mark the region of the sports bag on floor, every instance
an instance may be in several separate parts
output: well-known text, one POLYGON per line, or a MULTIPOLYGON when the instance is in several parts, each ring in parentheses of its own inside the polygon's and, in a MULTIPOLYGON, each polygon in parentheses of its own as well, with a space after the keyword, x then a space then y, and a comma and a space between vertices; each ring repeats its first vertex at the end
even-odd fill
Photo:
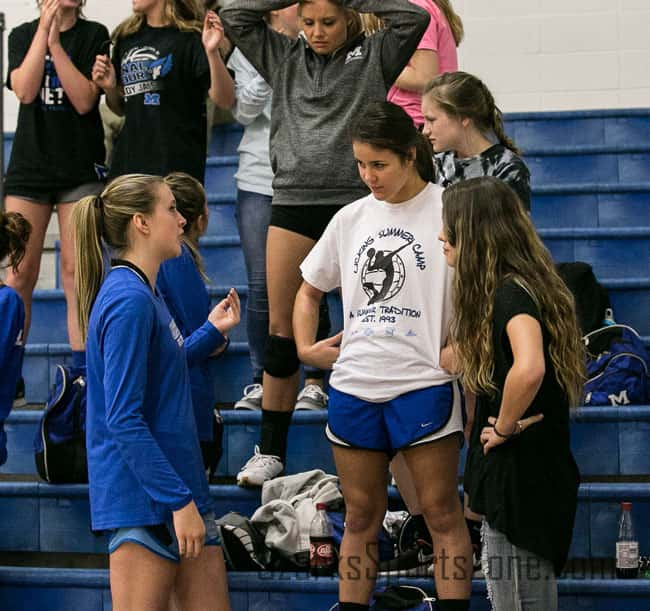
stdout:
POLYGON ((35 461, 38 473, 48 483, 88 483, 88 477, 85 440, 86 400, 86 376, 79 370, 59 364, 57 368, 54 387, 48 400, 34 440, 35 461))
POLYGON ((637 332, 628 325, 614 324, 596 330, 583 337, 587 353, 587 380, 584 386, 584 405, 593 406, 643 405, 650 402, 650 356, 637 332))

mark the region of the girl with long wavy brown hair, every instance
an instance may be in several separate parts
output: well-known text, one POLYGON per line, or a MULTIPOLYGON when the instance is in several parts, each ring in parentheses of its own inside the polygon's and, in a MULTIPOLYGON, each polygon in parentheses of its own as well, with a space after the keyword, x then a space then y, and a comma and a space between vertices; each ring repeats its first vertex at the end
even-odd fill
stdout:
POLYGON ((569 446, 569 407, 577 403, 583 378, 584 359, 573 299, 555 270, 553 262, 514 191, 499 179, 483 176, 450 186, 443 194, 443 230, 439 236, 448 264, 455 268, 451 338, 464 387, 477 395, 476 413, 470 439, 464 482, 471 510, 483 515, 483 565, 493 609, 511 608, 514 599, 518 608, 557 609, 556 575, 561 572, 569 550, 576 505, 579 474, 569 446), (528 569, 534 566, 539 579, 533 579, 528 569), (515 562, 519 568, 509 571, 507 563, 515 562))

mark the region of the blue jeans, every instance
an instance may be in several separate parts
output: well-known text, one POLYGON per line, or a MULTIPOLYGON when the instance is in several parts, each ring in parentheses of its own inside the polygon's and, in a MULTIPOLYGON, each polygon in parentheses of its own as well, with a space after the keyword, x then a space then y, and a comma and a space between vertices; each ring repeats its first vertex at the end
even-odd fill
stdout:
MULTIPOLYGON (((248 296, 246 316, 247 332, 253 376, 253 382, 262 383, 265 345, 268 336, 269 320, 269 308, 266 281, 266 240, 271 217, 271 196, 237 189, 236 218, 247 272, 248 288, 248 296)), ((321 302, 319 314, 318 340, 328 337, 331 327, 326 295, 321 302)), ((305 366, 305 375, 309 378, 323 378, 323 371, 305 366)))
POLYGON ((266 239, 271 216, 271 196, 242 190, 237 190, 236 218, 247 272, 248 288, 248 297, 246 315, 247 333, 254 381, 261 383, 263 374, 264 351, 269 325, 269 310, 266 280, 266 239))
POLYGON ((486 580, 488 594, 493 611, 557 611, 558 607, 557 585, 554 568, 551 562, 533 553, 513 545, 509 542, 504 534, 490 527, 486 520, 483 520, 482 533, 482 567, 486 580))

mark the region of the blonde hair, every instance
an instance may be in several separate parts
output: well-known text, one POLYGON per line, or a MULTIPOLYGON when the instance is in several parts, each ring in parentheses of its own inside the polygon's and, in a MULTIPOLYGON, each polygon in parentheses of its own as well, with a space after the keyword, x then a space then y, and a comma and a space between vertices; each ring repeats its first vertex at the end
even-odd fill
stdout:
POLYGON ((158 196, 158 187, 164 183, 162 177, 140 174, 132 174, 118 177, 109 184, 100 195, 94 195, 83 198, 74 206, 72 213, 72 223, 75 247, 75 295, 78 311, 78 320, 84 341, 87 336, 90 312, 104 277, 104 244, 119 253, 128 247, 128 228, 134 215, 152 213, 158 196))
MULTIPOLYGON (((360 13, 353 9, 343 6, 339 0, 326 0, 331 4, 340 8, 344 13, 348 23, 347 30, 346 42, 357 38, 364 30, 360 13)), ((298 0, 299 7, 305 4, 311 3, 315 0, 298 0)))
POLYGON ((445 113, 455 118, 468 118, 472 120, 477 129, 484 133, 492 131, 501 144, 516 154, 522 154, 511 139, 505 133, 502 113, 496 105, 493 95, 484 83, 478 77, 461 71, 440 74, 427 84, 423 91, 423 98, 427 96, 440 106, 445 113))
MULTIPOLYGON (((432 0, 442 12, 450 27, 457 48, 464 38, 464 27, 461 18, 454 10, 449 0, 432 0)), ((365 13, 361 15, 363 31, 369 36, 384 28, 384 24, 382 20, 374 14, 370 13, 365 13)))
POLYGON ((536 305, 544 331, 548 334, 548 350, 557 381, 566 394, 571 405, 576 405, 580 399, 584 380, 584 349, 578 324, 573 297, 558 274, 548 251, 543 244, 514 191, 502 181, 493 177, 482 177, 459 182, 447 188, 443 194, 443 219, 448 243, 456 248, 456 260, 454 280, 454 314, 451 325, 451 336, 456 345, 463 383, 470 392, 495 395, 497 388, 494 382, 493 326, 495 293, 505 280, 512 280, 524 289, 536 305))
MULTIPOLYGON (((201 33, 202 29, 202 20, 205 12, 197 0, 164 0, 165 4, 164 8, 165 24, 176 28, 181 31, 192 31, 201 33)), ((114 42, 121 38, 128 36, 140 30, 146 23, 146 16, 141 13, 134 13, 117 26, 112 35, 112 39, 114 42)))
POLYGON ((209 282, 209 278, 206 274, 202 259, 196 244, 187 237, 194 228, 199 217, 205 214, 205 207, 207 203, 206 193, 201 183, 195 177, 183 172, 175 172, 165 176, 164 181, 170 189, 176 201, 177 209, 186 221, 183 240, 189 251, 200 274, 205 282, 209 282))

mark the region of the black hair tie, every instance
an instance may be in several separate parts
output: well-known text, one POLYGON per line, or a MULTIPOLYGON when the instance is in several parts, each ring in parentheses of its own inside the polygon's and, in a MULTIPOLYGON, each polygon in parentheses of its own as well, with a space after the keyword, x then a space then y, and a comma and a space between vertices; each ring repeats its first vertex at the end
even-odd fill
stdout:
POLYGON ((94 207, 98 209, 102 209, 104 204, 103 205, 103 201, 101 195, 96 195, 95 198, 94 203, 94 207))

